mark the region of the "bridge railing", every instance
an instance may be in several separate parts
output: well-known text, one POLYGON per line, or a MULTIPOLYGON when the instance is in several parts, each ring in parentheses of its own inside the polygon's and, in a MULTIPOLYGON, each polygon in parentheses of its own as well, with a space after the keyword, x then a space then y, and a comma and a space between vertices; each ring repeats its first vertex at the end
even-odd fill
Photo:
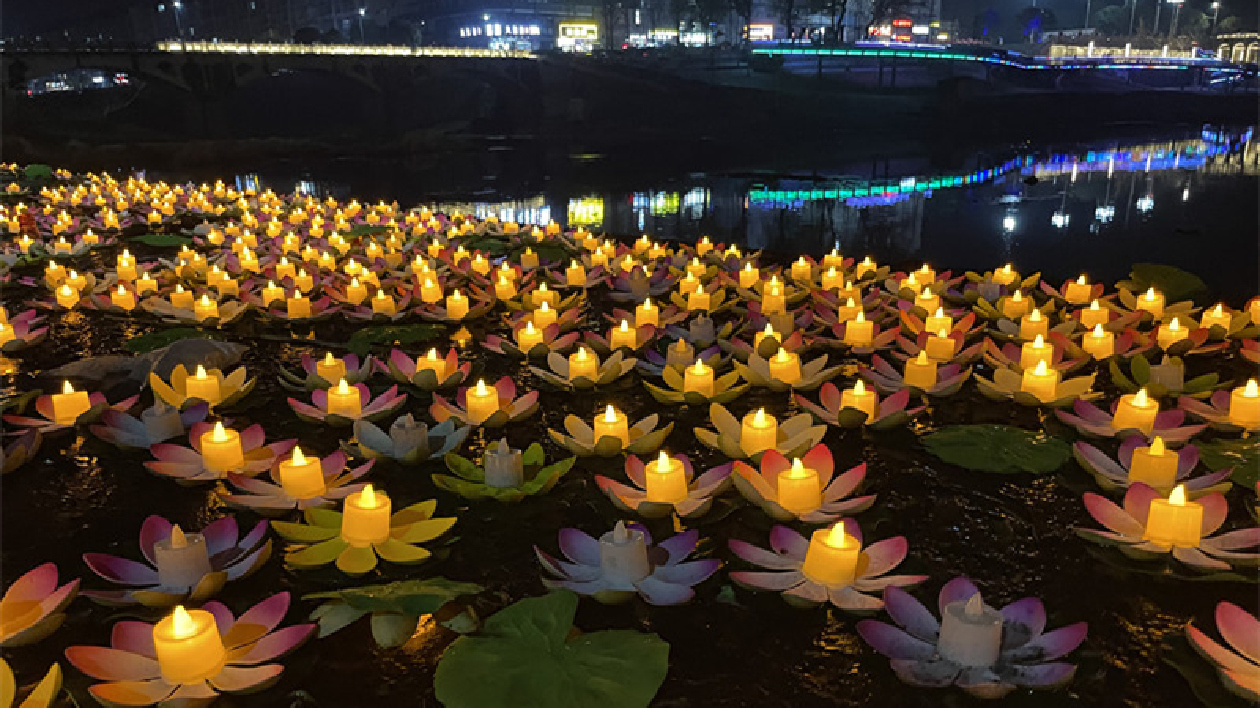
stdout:
POLYGON ((503 58, 524 59, 535 58, 533 52, 525 50, 494 50, 486 48, 456 47, 417 47, 389 45, 308 44, 217 42, 167 40, 156 43, 159 51, 179 53, 240 54, 295 55, 364 56, 424 57, 433 58, 503 58))

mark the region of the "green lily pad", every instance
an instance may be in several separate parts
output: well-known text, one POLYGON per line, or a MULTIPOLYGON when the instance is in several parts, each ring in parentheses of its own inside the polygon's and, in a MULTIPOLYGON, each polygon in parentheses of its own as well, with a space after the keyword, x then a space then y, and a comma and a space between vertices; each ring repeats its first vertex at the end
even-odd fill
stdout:
POLYGON ((342 601, 359 611, 368 612, 387 612, 418 616, 435 612, 446 603, 464 595, 474 595, 484 591, 484 587, 475 583, 461 582, 438 577, 421 580, 405 580, 382 584, 305 595, 303 599, 328 599, 342 601))
POLYGON ((1165 295, 1167 302, 1172 303, 1188 300, 1198 300, 1207 296, 1208 288, 1204 281, 1196 275, 1174 266, 1151 263, 1137 263, 1132 266, 1128 280, 1116 284, 1125 287, 1135 293, 1141 293, 1153 286, 1165 295))
POLYGON ((447 649, 438 666, 435 678, 436 697, 448 708, 517 708, 523 705, 550 708, 643 708, 649 705, 668 672, 669 644, 656 635, 626 630, 612 630, 570 636, 578 599, 574 593, 562 590, 542 597, 523 599, 488 618, 481 634, 460 637, 447 649))
POLYGON ((23 178, 27 180, 34 181, 51 180, 54 174, 53 170, 48 164, 28 164, 23 171, 23 178))
POLYGON ((1027 431, 1011 426, 988 424, 973 424, 948 427, 924 437, 923 443, 929 452, 945 462, 978 471, 1002 473, 1027 472, 1036 474, 1051 472, 1061 467, 1070 458, 1071 450, 1066 442, 1042 432, 1027 431))
POLYGON ((1184 636, 1177 636, 1168 644, 1164 646, 1163 661, 1175 670, 1186 680, 1196 697, 1206 706, 1213 708, 1229 708, 1247 705, 1244 700, 1230 692, 1222 683, 1214 667, 1196 652, 1184 636))
POLYGON ((438 325, 426 324, 413 324, 409 325, 385 325, 368 327, 357 330, 350 338, 346 345, 349 350, 361 356, 366 355, 374 345, 404 345, 429 342, 443 335, 444 329, 438 325))
POLYGON ((135 353, 146 353, 185 339, 216 339, 210 332, 193 328, 171 328, 152 332, 127 339, 123 345, 126 350, 135 353))
POLYGON ((388 226, 382 225, 360 224, 355 226, 343 234, 352 238, 357 238, 368 235, 381 234, 387 233, 389 229, 388 226))
POLYGON ((193 239, 176 234, 154 233, 147 233, 142 235, 130 238, 130 241, 142 243, 149 246, 156 247, 172 247, 186 245, 191 243, 193 239))
POLYGON ((1218 439, 1198 444, 1202 462, 1211 470, 1217 470, 1233 466, 1231 478, 1233 482, 1251 489, 1260 481, 1260 440, 1252 438, 1231 440, 1227 439, 1218 439))

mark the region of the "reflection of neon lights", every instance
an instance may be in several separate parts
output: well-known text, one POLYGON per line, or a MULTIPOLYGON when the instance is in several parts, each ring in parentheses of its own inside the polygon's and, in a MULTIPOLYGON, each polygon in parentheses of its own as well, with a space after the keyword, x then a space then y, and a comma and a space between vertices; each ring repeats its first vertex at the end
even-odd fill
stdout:
POLYGON ((1154 209, 1154 199, 1152 195, 1148 194, 1137 199, 1135 205, 1137 210, 1142 213, 1148 213, 1154 209))
POLYGON ((1105 224, 1110 222, 1114 219, 1115 211, 1115 207, 1112 205, 1104 205, 1096 208, 1095 213, 1095 219, 1101 223, 1105 224))
POLYGON ((753 49, 754 54, 794 56, 836 56, 927 59, 986 63, 1028 70, 1072 69, 1100 69, 1183 70, 1205 65, 1224 72, 1241 73, 1245 70, 1216 59, 1208 58, 1171 58, 1164 60, 1145 58, 1133 61, 1121 61, 1110 57, 1107 64, 1098 59, 1076 58, 1072 61, 1053 58, 1025 56, 1010 52, 983 54, 970 54, 947 51, 941 45, 921 45, 908 43, 911 35, 905 33, 906 42, 887 43, 863 42, 852 48, 799 48, 791 46, 759 47, 753 49))
POLYGON ((1070 215, 1064 211, 1057 210, 1052 214, 1051 223, 1055 228, 1066 228, 1070 222, 1070 215))

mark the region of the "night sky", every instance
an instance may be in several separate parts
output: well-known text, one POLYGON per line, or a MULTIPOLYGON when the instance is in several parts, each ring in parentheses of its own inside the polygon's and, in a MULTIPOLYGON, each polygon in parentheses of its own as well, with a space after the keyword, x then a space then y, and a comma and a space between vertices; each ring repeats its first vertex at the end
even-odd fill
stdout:
POLYGON ((125 16, 130 7, 148 2, 148 0, 8 0, 0 4, 0 19, 3 23, 0 33, 7 36, 55 32, 67 27, 81 28, 90 24, 93 19, 106 19, 112 16, 125 16))

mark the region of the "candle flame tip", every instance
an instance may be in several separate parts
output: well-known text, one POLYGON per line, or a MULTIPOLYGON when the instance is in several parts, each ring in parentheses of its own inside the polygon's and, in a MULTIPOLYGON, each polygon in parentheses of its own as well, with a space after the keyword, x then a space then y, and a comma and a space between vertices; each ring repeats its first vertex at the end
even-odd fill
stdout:
POLYGON ((977 592, 968 599, 964 608, 964 613, 969 617, 979 617, 983 615, 985 606, 981 594, 977 592))
POLYGON ((1184 484, 1178 484, 1172 491, 1168 500, 1169 504, 1173 506, 1184 506, 1187 502, 1187 496, 1184 484))

